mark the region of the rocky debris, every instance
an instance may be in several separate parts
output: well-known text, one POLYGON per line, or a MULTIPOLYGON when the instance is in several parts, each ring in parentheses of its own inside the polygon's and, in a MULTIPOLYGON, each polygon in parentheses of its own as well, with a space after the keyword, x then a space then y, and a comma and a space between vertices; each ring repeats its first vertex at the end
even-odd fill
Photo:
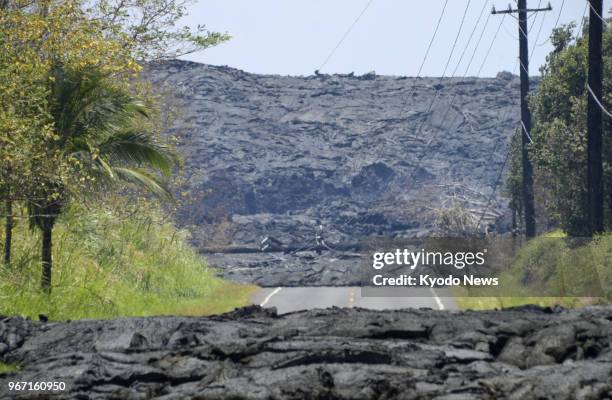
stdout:
MULTIPOLYGON (((203 247, 214 244, 255 245, 265 236, 273 236, 288 244, 302 242, 305 236, 310 236, 316 225, 323 224, 330 242, 356 240, 374 234, 410 237, 427 234, 434 218, 430 211, 440 206, 445 195, 456 193, 458 185, 475 195, 464 200, 486 204, 502 165, 509 136, 515 128, 518 111, 518 78, 508 73, 492 78, 445 79, 381 76, 371 73, 363 76, 319 74, 307 77, 297 77, 250 74, 239 70, 177 60, 149 66, 148 73, 156 87, 167 89, 180 112, 177 124, 169 131, 181 140, 180 150, 186 157, 186 185, 179 190, 189 193, 188 200, 178 211, 178 221, 192 231, 195 243, 203 247), (428 112, 428 104, 437 93, 440 98, 428 112)), ((504 215, 506 203, 499 190, 490 205, 496 215, 504 215)), ((503 231, 505 219, 494 220, 497 229, 503 231)))
POLYGON ((165 317, 55 323, 43 323, 14 318, 0 318, 0 362, 20 364, 19 372, 0 374, 0 398, 43 399, 305 399, 599 399, 612 398, 612 308, 594 307, 577 310, 545 309, 533 306, 501 311, 479 312, 446 312, 426 310, 371 311, 360 309, 335 309, 305 311, 279 316, 272 310, 252 306, 219 316, 203 318, 165 317), (8 392, 8 381, 66 381, 66 392, 44 393, 30 391, 8 392))
POLYGON ((251 283, 262 287, 293 286, 359 286, 362 279, 362 272, 360 268, 363 259, 360 254, 345 252, 326 252, 322 254, 318 254, 312 251, 304 251, 290 254, 281 253, 228 254, 220 253, 206 255, 208 265, 221 270, 224 278, 241 283, 251 283))

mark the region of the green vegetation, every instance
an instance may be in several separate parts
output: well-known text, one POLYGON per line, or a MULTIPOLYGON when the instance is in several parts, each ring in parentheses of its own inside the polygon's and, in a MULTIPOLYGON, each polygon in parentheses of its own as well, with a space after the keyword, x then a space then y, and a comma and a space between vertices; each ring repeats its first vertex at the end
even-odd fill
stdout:
MULTIPOLYGON (((457 302, 462 309, 483 309, 502 308, 528 304, 537 304, 543 306, 561 305, 567 307, 576 307, 591 304, 602 304, 612 301, 612 235, 603 235, 595 238, 587 243, 577 243, 557 231, 534 239, 520 248, 511 265, 499 275, 505 297, 478 297, 479 289, 472 289, 467 297, 465 291, 458 293, 457 302)), ((489 288, 485 294, 492 293, 489 288)))
POLYGON ((19 370, 20 369, 18 365, 14 364, 7 364, 0 361, 0 375, 7 373, 15 372, 19 370))
MULTIPOLYGON (((174 157, 168 147, 146 129, 149 111, 143 103, 107 78, 107 75, 95 68, 67 69, 58 64, 52 71, 53 84, 49 94, 49 110, 54 130, 54 138, 47 143, 47 149, 52 151, 60 165, 73 165, 72 170, 68 172, 68 176, 79 176, 81 182, 88 182, 80 187, 90 191, 106 190, 120 182, 133 183, 160 196, 171 197, 170 193, 156 177, 145 169, 153 170, 167 176, 171 174, 174 157)), ((64 210, 71 197, 75 197, 60 176, 44 178, 38 187, 31 189, 27 203, 31 220, 42 232, 42 261, 43 267, 42 288, 50 291, 52 264, 51 252, 53 228, 58 217, 64 210)))
MULTIPOLYGON (((588 26, 583 26, 582 32, 575 32, 576 24, 572 23, 554 30, 550 38, 553 48, 541 70, 542 78, 529 103, 533 118, 532 143, 529 147, 529 156, 534 166, 534 188, 538 226, 543 231, 562 229, 533 239, 519 250, 510 267, 501 274, 500 278, 504 283, 507 297, 461 297, 457 299, 461 307, 475 309, 507 307, 525 304, 553 305, 557 304, 569 307, 612 301, 612 237, 608 232, 585 242, 575 238, 591 235, 587 201, 587 129, 586 124, 588 92, 586 87, 588 75, 588 26)), ((509 172, 506 181, 506 192, 510 199, 514 232, 519 235, 522 230, 522 191, 520 130, 509 145, 510 159, 509 172)), ((612 231, 612 119, 603 118, 604 139, 603 146, 605 208, 603 225, 606 231, 612 231)), ((605 30, 603 34, 603 54, 604 86, 602 102, 606 106, 612 99, 612 30, 605 30)))
MULTIPOLYGON (((575 40, 575 23, 555 29, 551 37, 554 50, 548 55, 546 64, 541 68, 542 78, 538 87, 531 97, 530 106, 533 117, 532 142, 528 152, 534 166, 534 189, 538 225, 544 230, 560 228, 572 236, 589 236, 590 232, 587 216, 586 193, 587 172, 586 153, 586 115, 588 92, 586 88, 588 69, 588 27, 584 27, 581 37, 575 40)), ((612 125, 612 119, 603 117, 604 141, 603 145, 605 206, 604 227, 606 231, 612 230, 612 125)), ((511 204, 518 225, 522 211, 521 187, 522 183, 520 146, 515 138, 510 148, 511 155, 510 170, 506 183, 507 191, 511 198, 511 204)), ((605 106, 612 101, 612 29, 603 32, 604 96, 602 100, 605 106)), ((515 226, 520 232, 521 226, 515 226)))
POLYGON ((144 200, 135 201, 119 198, 115 198, 91 208, 72 206, 57 222, 53 257, 56 263, 53 291, 48 295, 39 290, 39 265, 36 253, 38 233, 29 229, 26 222, 16 225, 14 256, 11 266, 0 266, 0 313, 38 318, 39 313, 55 320, 90 318, 109 318, 123 316, 176 315, 202 315, 225 312, 248 303, 255 287, 229 283, 215 276, 215 271, 208 268, 203 259, 187 242, 186 232, 180 231, 164 220, 160 211, 144 200))
POLYGON ((1 234, 4 257, 0 269, 0 313, 37 318, 41 313, 55 320, 165 314, 198 315, 224 312, 247 303, 253 287, 228 283, 217 277, 188 243, 186 235, 162 217, 164 208, 140 197, 133 190, 145 190, 164 200, 170 200, 169 178, 181 163, 170 144, 172 139, 160 134, 170 122, 163 118, 157 95, 147 83, 140 80, 141 62, 171 58, 215 45, 228 39, 227 35, 206 31, 202 26, 194 30, 178 26, 189 1, 161 0, 117 1, 113 0, 7 0, 0 2, 0 123, 0 196, 4 226, 1 234))
MULTIPOLYGON (((166 309, 175 310, 177 305, 165 301, 166 297, 199 298, 222 285, 215 279, 195 278, 197 260, 180 257, 176 260, 140 259, 137 253, 127 258, 112 260, 101 250, 95 250, 96 242, 102 247, 116 245, 102 236, 88 244, 83 236, 70 236, 77 229, 116 229, 127 245, 138 243, 158 243, 147 232, 113 224, 113 220, 100 218, 100 212, 83 207, 93 196, 126 190, 126 186, 138 187, 161 197, 171 197, 165 184, 179 162, 163 134, 162 110, 152 89, 138 78, 144 61, 168 59, 212 46, 228 39, 227 35, 177 25, 185 12, 188 1, 160 0, 119 1, 111 0, 5 0, 0 3, 0 110, 0 194, 5 222, 3 236, 3 309, 28 315, 36 309, 45 310, 55 318, 73 318, 90 315, 105 316, 118 312, 141 313, 136 305, 148 300, 151 312, 163 313, 166 309), (35 293, 32 279, 35 274, 33 260, 37 260, 42 268, 40 287, 48 295, 55 286, 59 292, 50 297, 35 293), (77 246, 67 254, 61 249, 53 249, 54 245, 62 245, 64 239, 77 246), (54 237, 56 222, 66 212, 72 213, 65 218, 58 237, 54 237), (56 266, 60 283, 52 285, 53 257, 61 264, 56 266), (25 221, 15 230, 15 214, 26 209, 25 221), (39 228, 41 238, 25 233, 26 225, 39 228), (197 290, 175 276, 180 273, 202 288, 197 290), (40 257, 32 257, 34 239, 40 243, 40 257), (91 305, 85 292, 100 300, 91 305), (125 287, 109 285, 109 282, 123 282, 125 287), (161 289, 161 282, 166 282, 169 288, 161 289), (100 268, 99 278, 95 273, 93 267, 100 268), (79 305, 91 311, 77 310, 79 305)), ((153 254, 154 250, 135 247, 144 254, 153 254)), ((153 218, 144 208, 137 213, 153 218)))
POLYGON ((187 7, 196 0, 93 0, 83 4, 89 16, 93 17, 107 27, 106 32, 111 35, 124 46, 128 47, 139 61, 160 61, 172 59, 215 46, 230 39, 229 34, 209 31, 204 25, 198 25, 195 29, 181 24, 181 20, 186 16, 187 7), (143 16, 137 19, 133 16, 143 16))

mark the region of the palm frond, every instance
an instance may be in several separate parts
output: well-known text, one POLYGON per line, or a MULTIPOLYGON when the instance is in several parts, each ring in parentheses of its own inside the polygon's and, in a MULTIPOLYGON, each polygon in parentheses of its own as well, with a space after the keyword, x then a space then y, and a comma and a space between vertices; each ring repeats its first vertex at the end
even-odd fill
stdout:
POLYGON ((51 93, 51 110, 57 130, 64 140, 86 135, 92 131, 100 132, 116 130, 123 126, 135 116, 148 117, 148 112, 145 104, 120 88, 109 84, 109 77, 95 69, 75 70, 69 70, 59 67, 55 69, 54 82, 51 93))
POLYGON ((115 178, 114 168, 106 162, 103 158, 97 156, 94 160, 95 165, 98 166, 100 171, 107 175, 110 180, 114 180, 115 178))
POLYGON ((123 162, 134 163, 138 165, 149 166, 156 169, 166 176, 170 175, 172 171, 172 167, 177 165, 178 161, 177 156, 165 145, 156 141, 152 136, 145 133, 132 130, 126 130, 114 134, 99 146, 101 155, 105 156, 114 161, 123 162))
POLYGON ((172 195, 168 188, 153 175, 146 171, 141 169, 117 167, 114 171, 117 177, 123 181, 135 184, 146 189, 157 196, 168 200, 172 200, 172 195))
POLYGON ((157 176, 144 169, 149 168, 166 176, 170 175, 174 166, 178 164, 178 157, 169 147, 158 141, 149 133, 132 127, 141 127, 142 118, 149 117, 147 105, 120 85, 113 84, 112 77, 95 69, 68 69, 58 64, 54 71, 55 79, 51 88, 50 110, 54 120, 55 130, 60 139, 50 144, 66 154, 76 157, 89 176, 97 178, 93 182, 103 185, 112 185, 120 181, 130 182, 147 189, 156 195, 166 198, 171 197, 169 190, 159 181, 157 176))

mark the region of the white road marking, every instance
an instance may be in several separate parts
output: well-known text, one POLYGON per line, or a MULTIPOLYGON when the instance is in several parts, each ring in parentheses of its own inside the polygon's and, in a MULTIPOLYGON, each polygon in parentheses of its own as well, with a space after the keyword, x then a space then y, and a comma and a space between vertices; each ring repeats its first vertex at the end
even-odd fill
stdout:
POLYGON ((351 308, 354 306, 355 298, 355 289, 351 289, 350 291, 349 298, 349 302, 348 307, 351 308))
POLYGON ((431 286, 430 288, 431 292, 437 305, 439 309, 440 310, 444 310, 445 308, 441 300, 437 295, 435 291, 431 286))
POLYGON ((280 292, 282 288, 280 287, 278 287, 268 295, 260 305, 262 307, 263 307, 268 303, 271 298, 279 292, 280 292))

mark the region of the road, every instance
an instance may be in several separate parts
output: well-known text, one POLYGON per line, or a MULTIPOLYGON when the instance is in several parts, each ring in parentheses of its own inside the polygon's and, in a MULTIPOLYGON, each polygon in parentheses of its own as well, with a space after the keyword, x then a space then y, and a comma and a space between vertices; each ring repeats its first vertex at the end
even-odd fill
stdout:
POLYGON ((401 295, 389 297, 387 291, 384 297, 362 296, 362 288, 358 287, 279 287, 275 288, 263 288, 252 297, 253 304, 258 304, 264 307, 275 307, 280 314, 301 310, 335 307, 357 307, 377 310, 411 308, 429 308, 439 310, 454 310, 458 309, 457 305, 447 289, 414 288, 406 289, 401 295))

